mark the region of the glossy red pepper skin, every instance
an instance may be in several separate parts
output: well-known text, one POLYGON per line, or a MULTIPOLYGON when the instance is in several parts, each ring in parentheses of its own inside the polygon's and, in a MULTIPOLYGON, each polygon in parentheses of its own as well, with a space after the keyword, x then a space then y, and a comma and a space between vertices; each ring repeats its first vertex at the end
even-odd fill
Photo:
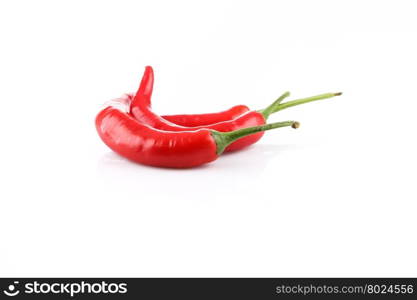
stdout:
MULTIPOLYGON (((265 119, 261 113, 254 111, 247 112, 235 119, 208 125, 186 127, 178 125, 168 121, 156 114, 151 109, 151 99, 153 88, 154 76, 152 67, 146 66, 144 74, 140 86, 131 103, 130 111, 133 116, 140 122, 161 130, 172 131, 184 131, 204 129, 211 129, 223 132, 228 132, 252 126, 257 126, 266 124, 265 119)), ((263 136, 264 132, 260 132, 242 138, 227 146, 225 151, 232 151, 239 150, 256 142, 263 136)))
MULTIPOLYGON (((219 112, 202 114, 189 114, 167 115, 161 115, 162 118, 177 125, 188 127, 198 127, 205 126, 221 122, 226 121, 232 120, 251 110, 245 105, 236 105, 227 110, 219 112)), ((121 96, 127 99, 130 103, 134 97, 134 93, 132 93, 121 96)))
POLYGON ((158 130, 139 122, 128 114, 129 107, 123 99, 114 100, 112 104, 103 109, 97 116, 95 122, 96 128, 99 135, 105 144, 114 151, 123 156, 131 160, 142 164, 159 167, 180 168, 189 168, 198 166, 218 159, 217 150, 217 146, 210 130, 204 129, 193 131, 171 132, 158 130))
POLYGON ((205 126, 220 122, 232 120, 236 118, 249 111, 248 107, 244 105, 237 105, 225 111, 213 113, 201 114, 191 114, 169 115, 163 115, 162 118, 177 125, 188 127, 192 127, 205 126))

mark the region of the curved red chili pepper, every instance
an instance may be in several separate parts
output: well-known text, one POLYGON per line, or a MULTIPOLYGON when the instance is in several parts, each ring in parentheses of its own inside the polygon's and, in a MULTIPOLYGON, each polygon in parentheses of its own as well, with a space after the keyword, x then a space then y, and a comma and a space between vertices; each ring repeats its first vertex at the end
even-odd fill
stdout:
MULTIPOLYGON (((131 113, 138 121, 158 129, 170 131, 182 131, 204 129, 202 128, 213 129, 222 132, 226 132, 243 128, 246 128, 243 126, 257 126, 265 124, 265 119, 261 113, 254 111, 245 113, 234 120, 221 122, 216 124, 190 127, 186 127, 175 124, 164 119, 160 116, 154 113, 150 108, 154 77, 152 67, 146 66, 144 74, 138 90, 131 103, 131 113)), ((226 151, 231 151, 243 148, 258 141, 262 136, 264 132, 260 132, 243 138, 238 142, 240 143, 229 145, 226 149, 226 151)))
MULTIPOLYGON (((164 115, 160 116, 164 119, 177 125, 188 127, 198 127, 206 125, 209 125, 225 121, 232 120, 251 110, 245 105, 236 105, 224 111, 211 113, 193 114, 164 115)), ((131 102, 135 94, 131 93, 127 94, 121 97, 126 97, 131 102)))
POLYGON ((225 111, 213 113, 201 114, 190 114, 168 115, 162 115, 161 117, 166 120, 173 123, 181 126, 192 127, 205 126, 220 122, 232 120, 251 110, 247 106, 243 105, 237 105, 225 111))
POLYGON ((142 124, 128 114, 129 106, 125 99, 113 100, 113 101, 97 115, 95 122, 98 133, 101 138, 106 145, 119 154, 131 160, 142 164, 159 167, 182 168, 195 167, 215 160, 224 150, 231 143, 245 136, 263 131, 281 127, 290 126, 294 128, 298 128, 299 122, 290 121, 268 124, 261 126, 252 127, 225 133, 207 129, 202 129, 194 131, 182 131, 172 132, 155 129, 148 125, 142 124))
MULTIPOLYGON (((284 94, 272 104, 264 110, 247 112, 234 119, 207 125, 195 126, 181 126, 169 121, 151 111, 151 99, 153 88, 154 76, 152 67, 146 66, 144 74, 138 90, 131 103, 131 114, 139 121, 158 129, 170 131, 179 131, 196 130, 204 128, 216 130, 222 132, 226 132, 236 130, 250 126, 258 126, 266 124, 266 121, 270 114, 279 110, 304 103, 332 97, 340 94, 334 93, 324 94, 308 98, 296 100, 281 104, 284 99, 289 96, 288 92, 284 94)), ((248 136, 238 140, 227 147, 225 151, 233 151, 241 149, 250 145, 258 141, 263 136, 263 132, 248 136)))

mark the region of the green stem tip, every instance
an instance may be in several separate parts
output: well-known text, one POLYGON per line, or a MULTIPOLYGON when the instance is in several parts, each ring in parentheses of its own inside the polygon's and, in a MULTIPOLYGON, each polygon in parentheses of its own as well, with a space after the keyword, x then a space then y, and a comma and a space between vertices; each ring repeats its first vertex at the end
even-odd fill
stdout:
POLYGON ((222 132, 211 130, 211 133, 216 143, 217 147, 217 156, 223 153, 226 147, 235 141, 243 137, 256 133, 283 127, 288 127, 290 126, 295 129, 300 127, 300 123, 295 121, 285 121, 283 122, 279 122, 266 124, 258 126, 250 127, 228 132, 222 132))

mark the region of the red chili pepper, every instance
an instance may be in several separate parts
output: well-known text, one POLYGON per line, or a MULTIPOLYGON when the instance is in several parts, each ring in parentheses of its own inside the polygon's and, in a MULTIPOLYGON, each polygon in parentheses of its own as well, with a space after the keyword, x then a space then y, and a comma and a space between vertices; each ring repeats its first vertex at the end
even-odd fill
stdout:
POLYGON ((182 168, 194 167, 216 160, 228 145, 241 138, 250 135, 280 127, 291 126, 294 128, 299 128, 299 123, 292 121, 281 122, 246 128, 229 132, 223 132, 207 129, 201 129, 193 131, 180 131, 174 132, 159 130, 147 125, 140 123, 128 114, 129 106, 123 98, 112 102, 98 114, 95 121, 98 134, 106 145, 119 154, 131 160, 142 164, 159 167, 182 168))
POLYGON ((243 105, 237 105, 225 111, 215 113, 199 114, 191 114, 169 115, 163 115, 162 118, 177 125, 191 127, 205 126, 220 122, 232 120, 251 110, 247 106, 243 105))
MULTIPOLYGON (((162 118, 177 125, 188 127, 197 127, 206 125, 210 125, 221 122, 226 121, 232 120, 251 110, 245 105, 236 105, 227 110, 219 112, 202 114, 190 114, 168 115, 161 115, 162 118)), ((131 93, 127 94, 121 97, 126 97, 131 102, 135 94, 131 93)))
MULTIPOLYGON (((212 124, 204 117, 208 115, 201 115, 197 118, 196 115, 181 115, 180 122, 184 124, 188 119, 191 124, 196 124, 200 121, 206 124, 200 124, 200 126, 181 126, 169 121, 151 111, 151 99, 153 88, 154 77, 152 67, 146 66, 144 74, 138 90, 131 103, 131 114, 139 121, 158 129, 170 131, 179 131, 196 130, 204 128, 216 130, 222 132, 227 132, 247 127, 264 125, 269 115, 282 109, 309 102, 328 98, 342 94, 340 93, 329 93, 307 98, 290 101, 291 102, 281 103, 285 98, 289 96, 288 92, 284 94, 268 107, 259 111, 252 111, 244 113, 236 118, 212 124)), ((263 136, 263 132, 248 136, 238 140, 227 147, 225 151, 232 151, 241 149, 250 145, 256 142, 263 136)), ((176 119, 178 115, 176 116, 168 116, 168 119, 176 119)), ((221 113, 215 113, 219 118, 224 116, 221 113)), ((231 115, 227 114, 223 117, 228 118, 231 115)))

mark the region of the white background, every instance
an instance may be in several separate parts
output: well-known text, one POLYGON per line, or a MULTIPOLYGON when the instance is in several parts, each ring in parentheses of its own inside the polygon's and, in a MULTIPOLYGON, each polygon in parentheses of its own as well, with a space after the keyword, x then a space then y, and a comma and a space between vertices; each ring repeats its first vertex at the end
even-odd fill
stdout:
POLYGON ((1 129, 0 184, 0 276, 417 276, 416 205, 416 117, 417 23, 415 1, 2 1, 0 5, 0 125, 1 129), (159 114, 221 111, 236 104, 246 104, 255 109, 263 108, 286 90, 292 91, 292 98, 342 91, 344 96, 289 109, 272 116, 271 121, 298 120, 302 125, 299 130, 284 128, 269 132, 259 143, 242 152, 226 155, 204 167, 188 170, 170 170, 146 167, 129 162, 113 153, 98 139, 93 120, 104 101, 137 89, 145 65, 153 65, 156 78, 152 108, 159 114))

